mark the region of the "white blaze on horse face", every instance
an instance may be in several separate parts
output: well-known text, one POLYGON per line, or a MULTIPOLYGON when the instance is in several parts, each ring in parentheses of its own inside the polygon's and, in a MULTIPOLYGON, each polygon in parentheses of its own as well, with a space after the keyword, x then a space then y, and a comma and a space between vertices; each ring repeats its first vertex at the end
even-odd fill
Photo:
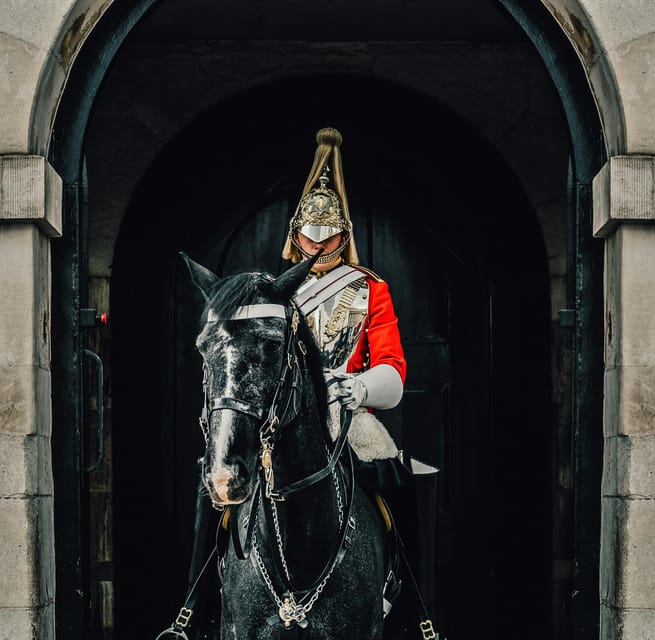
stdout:
MULTIPOLYGON (((242 502, 243 498, 236 500, 230 495, 230 490, 238 479, 239 473, 239 464, 228 462, 234 434, 233 427, 235 415, 232 410, 221 410, 213 413, 212 422, 214 426, 210 431, 210 445, 212 449, 212 466, 209 473, 208 481, 220 502, 224 504, 233 504, 242 502)), ((223 370, 223 385, 219 395, 228 398, 235 397, 236 379, 236 363, 238 352, 236 348, 230 346, 227 333, 220 331, 216 334, 218 339, 215 348, 222 350, 223 370)))
POLYGON ((227 464, 224 460, 225 454, 229 449, 230 444, 232 440, 232 424, 234 415, 232 411, 222 411, 219 417, 220 425, 217 429, 212 430, 211 444, 212 448, 212 466, 208 480, 221 503, 226 504, 230 503, 229 492, 230 483, 238 474, 238 468, 234 465, 227 464))

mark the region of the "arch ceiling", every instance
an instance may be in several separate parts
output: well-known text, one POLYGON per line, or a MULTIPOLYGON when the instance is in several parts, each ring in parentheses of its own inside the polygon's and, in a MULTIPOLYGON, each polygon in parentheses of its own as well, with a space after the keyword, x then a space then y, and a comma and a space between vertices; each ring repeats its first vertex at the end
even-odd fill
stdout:
MULTIPOLYGON (((516 38, 516 28, 496 11, 499 4, 485 0, 463 0, 459 2, 413 3, 391 0, 358 2, 355 8, 344 2, 305 3, 300 0, 293 0, 282 16, 274 2, 246 3, 236 0, 218 3, 207 0, 167 1, 80 0, 76 2, 47 3, 46 12, 28 3, 18 12, 14 3, 0 9, 5 47, 15 65, 23 70, 21 92, 23 102, 35 95, 29 120, 15 112, 17 94, 7 76, 0 99, 7 106, 2 112, 15 114, 5 136, 5 148, 14 152, 45 153, 47 149, 55 115, 72 67, 81 48, 104 16, 112 12, 123 17, 119 22, 136 23, 146 10, 154 8, 143 30, 153 40, 171 42, 189 37, 200 39, 230 38, 256 40, 267 37, 274 30, 278 39, 338 41, 351 39, 353 34, 373 40, 415 40, 508 42, 516 38), (40 25, 44 28, 24 31, 27 24, 40 25), (438 13, 438 20, 428 18, 434 10, 438 13), (23 50, 20 56, 15 45, 19 41, 23 50)), ((655 99, 655 77, 647 72, 647 53, 655 36, 655 12, 645 10, 643 0, 632 0, 614 8, 589 0, 544 0, 543 4, 569 39, 585 69, 603 124, 608 154, 652 152, 655 147, 655 124, 644 116, 644 104, 655 99), (622 95, 617 88, 616 75, 627 81, 622 95)), ((115 28, 108 38, 116 49, 128 31, 115 28)), ((102 74, 112 56, 97 61, 102 74)))

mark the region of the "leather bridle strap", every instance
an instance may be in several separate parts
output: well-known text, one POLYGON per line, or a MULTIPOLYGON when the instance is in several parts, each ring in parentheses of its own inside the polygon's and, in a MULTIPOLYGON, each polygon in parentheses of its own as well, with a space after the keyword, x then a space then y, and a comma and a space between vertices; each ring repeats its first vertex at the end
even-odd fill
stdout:
MULTIPOLYGON (((348 467, 350 480, 346 500, 346 506, 343 519, 337 539, 329 559, 326 563, 321 573, 316 579, 312 585, 302 590, 298 590, 293 586, 283 570, 278 565, 278 569, 287 590, 295 594, 307 594, 313 592, 340 563, 343 559, 351 541, 349 534, 353 532, 355 524, 351 517, 352 506, 354 499, 354 489, 355 485, 354 468, 352 449, 347 447, 348 467)), ((274 553, 276 559, 276 563, 279 565, 279 560, 274 553)), ((344 482, 344 486, 349 483, 344 482)))
MULTIPOLYGON (((284 305, 265 303, 263 304, 256 304, 246 305, 239 307, 229 320, 235 320, 254 319, 266 317, 277 317, 282 319, 286 318, 284 305)), ((208 311, 207 322, 215 322, 219 319, 216 313, 211 309, 208 311)))
MULTIPOLYGON (((288 422, 292 418, 288 418, 289 407, 292 403, 293 394, 299 384, 298 375, 299 363, 297 359, 295 333, 289 325, 286 343, 285 356, 278 382, 267 417, 260 429, 260 438, 269 439, 278 434, 277 427, 288 422), (295 369, 290 386, 286 384, 290 369, 295 369), (278 403, 281 399, 281 412, 278 403)), ((244 544, 242 546, 239 530, 239 519, 235 511, 230 523, 230 529, 235 555, 241 560, 248 558, 251 552, 257 510, 260 502, 262 487, 261 477, 258 476, 253 492, 248 515, 247 526, 244 544)), ((260 419, 264 412, 258 415, 244 410, 236 405, 230 406, 232 402, 225 402, 226 406, 220 408, 229 408, 246 413, 260 419)), ((285 316, 290 323, 289 307, 284 307, 285 316)), ((266 307, 265 312, 270 312, 269 305, 256 305, 266 307)), ((249 403, 242 403, 235 401, 241 405, 249 403)), ((230 400, 224 398, 219 400, 230 400)))
MULTIPOLYGON (((287 331, 286 347, 277 386, 273 396, 266 420, 260 427, 260 438, 261 442, 279 437, 276 433, 278 427, 289 423, 296 417, 297 411, 288 412, 293 404, 295 394, 298 390, 300 385, 300 362, 298 358, 296 334, 291 325, 293 320, 288 316, 289 325, 287 331), (291 382, 287 383, 290 370, 292 377, 291 382)), ((287 307, 287 314, 290 315, 290 307, 287 307)), ((294 308, 295 313, 299 312, 294 308)))
POLYGON ((352 412, 342 408, 341 426, 339 435, 336 441, 329 461, 327 465, 318 471, 281 489, 272 492, 271 498, 278 500, 283 500, 291 494, 295 492, 306 488, 315 484, 330 475, 338 462, 348 437, 348 433, 352 422, 352 412))
POLYGON ((245 401, 236 398, 222 397, 213 400, 209 415, 210 416, 213 411, 227 409, 239 412, 248 415, 257 419, 262 419, 264 411, 263 409, 245 401))
POLYGON ((256 519, 255 515, 259 504, 261 491, 261 484, 258 478, 254 488, 249 511, 244 545, 242 545, 239 530, 239 526, 237 510, 234 509, 229 522, 231 537, 234 547, 234 552, 238 559, 243 560, 247 559, 251 552, 254 527, 256 519))
MULTIPOLYGON (((293 397, 293 393, 298 387, 297 373, 293 378, 290 390, 284 395, 285 383, 289 368, 298 363, 296 348, 295 334, 289 329, 286 344, 286 356, 282 364, 281 373, 266 420, 260 429, 262 430, 273 425, 271 431, 275 430, 275 425, 289 422, 294 416, 288 418, 287 414, 293 397), (278 398, 282 395, 283 410, 279 412, 278 398)), ((248 415, 261 421, 264 415, 264 409, 254 404, 238 398, 225 397, 215 398, 210 401, 207 395, 207 373, 206 368, 203 383, 205 402, 201 419, 203 430, 207 429, 213 412, 219 410, 230 410, 248 415)), ((269 317, 276 317, 290 321, 289 307, 277 304, 256 304, 239 307, 230 320, 242 320, 269 317)), ((210 316, 209 321, 217 321, 210 316)))
MULTIPOLYGON (((271 492, 270 499, 275 500, 284 500, 288 495, 311 486, 322 480, 331 474, 340 458, 347 440, 349 430, 352 420, 352 412, 342 407, 341 414, 341 430, 333 450, 329 463, 319 471, 278 491, 271 492)), ((248 526, 245 541, 245 545, 241 545, 238 527, 238 519, 235 512, 230 520, 231 535, 234 545, 235 553, 240 560, 246 559, 250 555, 255 515, 261 493, 262 480, 258 476, 253 493, 248 516, 248 526)), ((354 484, 354 473, 352 469, 352 451, 347 447, 351 466, 351 484, 354 484)), ((347 511, 350 512, 353 488, 351 486, 351 494, 347 511)))

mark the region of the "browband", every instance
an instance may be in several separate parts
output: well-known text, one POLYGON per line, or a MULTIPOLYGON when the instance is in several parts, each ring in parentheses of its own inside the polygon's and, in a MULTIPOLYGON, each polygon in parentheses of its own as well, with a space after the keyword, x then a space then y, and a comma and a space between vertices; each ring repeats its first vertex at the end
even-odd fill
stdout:
MULTIPOLYGON (((277 317, 282 319, 286 319, 285 306, 277 304, 253 304, 239 307, 230 320, 240 320, 270 317, 277 317)), ((208 313, 207 322, 214 322, 218 320, 217 315, 211 308, 208 313)))

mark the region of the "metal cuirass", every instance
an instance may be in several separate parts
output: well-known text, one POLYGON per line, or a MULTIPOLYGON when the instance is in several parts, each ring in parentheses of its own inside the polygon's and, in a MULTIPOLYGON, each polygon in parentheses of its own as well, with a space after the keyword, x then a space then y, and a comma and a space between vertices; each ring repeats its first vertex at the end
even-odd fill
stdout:
MULTIPOLYGON (((366 279, 363 275, 324 301, 317 307, 306 315, 307 321, 313 332, 319 347, 323 355, 323 366, 328 369, 337 370, 345 370, 347 361, 353 353, 363 331, 366 317, 368 313, 369 289, 366 279)), ((299 294, 317 280, 311 276, 298 290, 299 294)))

